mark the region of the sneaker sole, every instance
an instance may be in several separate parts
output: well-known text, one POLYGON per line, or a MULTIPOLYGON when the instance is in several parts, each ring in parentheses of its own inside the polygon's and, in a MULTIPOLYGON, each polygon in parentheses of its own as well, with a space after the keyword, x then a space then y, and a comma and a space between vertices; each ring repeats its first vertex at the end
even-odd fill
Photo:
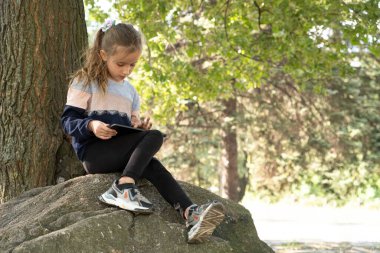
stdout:
POLYGON ((204 216, 200 218, 199 224, 195 229, 194 227, 194 231, 191 230, 190 229, 191 233, 189 233, 188 243, 200 243, 204 242, 210 237, 217 226, 223 221, 225 216, 224 211, 225 211, 224 206, 220 203, 213 203, 204 211, 206 212, 204 216))
POLYGON ((154 212, 150 209, 141 209, 137 208, 133 205, 126 205, 117 201, 107 198, 106 198, 102 195, 97 198, 103 203, 109 205, 118 207, 122 209, 130 211, 134 213, 141 214, 150 214, 154 212))

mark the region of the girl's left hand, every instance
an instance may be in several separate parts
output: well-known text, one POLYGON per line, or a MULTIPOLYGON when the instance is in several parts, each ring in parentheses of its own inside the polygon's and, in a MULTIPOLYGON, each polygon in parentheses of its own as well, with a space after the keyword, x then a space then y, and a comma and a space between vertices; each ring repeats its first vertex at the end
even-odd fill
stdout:
POLYGON ((138 117, 137 117, 133 115, 131 118, 131 123, 133 127, 137 128, 141 128, 147 130, 148 130, 152 127, 152 123, 150 121, 150 117, 145 118, 142 122, 138 117))
POLYGON ((146 117, 148 118, 145 118, 139 127, 140 128, 147 130, 151 129, 152 125, 152 123, 150 121, 150 117, 146 117))
POLYGON ((140 119, 138 119, 140 118, 134 115, 132 115, 131 119, 131 123, 132 127, 138 128, 141 124, 142 124, 140 119))

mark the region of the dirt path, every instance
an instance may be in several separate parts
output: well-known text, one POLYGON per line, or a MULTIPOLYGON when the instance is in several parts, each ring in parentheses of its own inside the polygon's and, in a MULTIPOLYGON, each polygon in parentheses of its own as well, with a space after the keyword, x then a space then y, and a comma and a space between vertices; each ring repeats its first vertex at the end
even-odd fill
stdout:
POLYGON ((380 243, 349 243, 345 242, 343 243, 323 242, 315 243, 317 242, 301 243, 292 243, 267 241, 267 244, 272 247, 273 250, 277 253, 307 253, 311 252, 318 253, 380 253, 380 243))
POLYGON ((276 253, 304 253, 308 252, 323 253, 360 253, 380 253, 380 207, 377 209, 353 208, 312 207, 293 204, 268 204, 260 201, 244 199, 242 203, 251 212, 260 238, 265 241, 274 249, 276 253))

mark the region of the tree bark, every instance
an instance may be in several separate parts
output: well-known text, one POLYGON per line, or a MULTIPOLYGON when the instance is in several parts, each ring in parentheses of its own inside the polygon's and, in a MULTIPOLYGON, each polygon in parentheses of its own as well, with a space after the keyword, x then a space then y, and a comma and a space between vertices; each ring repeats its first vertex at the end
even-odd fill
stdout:
POLYGON ((221 175, 221 184, 223 187, 222 197, 223 196, 235 201, 239 201, 239 186, 238 163, 238 150, 236 124, 234 119, 236 113, 237 103, 236 98, 233 97, 222 101, 225 108, 223 111, 223 118, 225 121, 225 123, 222 128, 222 137, 223 149, 221 163, 222 168, 221 175), (231 121, 227 120, 227 117, 232 119, 231 121))
POLYGON ((52 1, 47 0, 5 0, 0 2, 0 149, 0 203, 18 195, 25 190, 54 183, 55 169, 59 159, 57 152, 64 142, 59 119, 65 103, 68 84, 68 75, 79 67, 81 52, 87 44, 87 35, 85 22, 83 1, 79 0, 52 1))

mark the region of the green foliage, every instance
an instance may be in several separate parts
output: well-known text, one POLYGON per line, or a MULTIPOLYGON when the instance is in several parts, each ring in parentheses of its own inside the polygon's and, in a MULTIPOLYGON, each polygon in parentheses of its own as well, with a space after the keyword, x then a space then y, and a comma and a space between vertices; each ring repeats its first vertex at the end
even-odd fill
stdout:
POLYGON ((312 101, 313 106, 302 103, 302 96, 306 93, 298 94, 294 93, 285 99, 279 98, 284 92, 280 90, 274 90, 270 87, 262 87, 264 92, 253 99, 263 105, 265 101, 277 101, 276 105, 261 106, 253 113, 256 118, 252 119, 250 127, 253 134, 245 143, 258 143, 249 153, 257 160, 249 167, 256 176, 252 185, 252 189, 264 196, 271 196, 276 199, 286 194, 291 193, 299 199, 307 197, 324 198, 339 205, 346 203, 349 199, 356 199, 363 203, 380 198, 380 165, 379 132, 380 118, 378 114, 380 107, 379 97, 380 89, 378 85, 380 78, 380 66, 378 61, 367 56, 362 58, 362 67, 358 69, 356 78, 346 79, 335 79, 325 85, 326 95, 309 94, 309 98, 304 101, 312 101))
MULTIPOLYGON (((379 197, 379 160, 380 138, 378 126, 379 91, 376 85, 379 81, 378 71, 380 14, 377 1, 298 1, 283 0, 267 1, 217 1, 213 0, 171 1, 114 0, 112 10, 120 19, 137 25, 145 35, 147 47, 143 58, 133 77, 134 82, 143 98, 143 109, 150 111, 161 126, 165 126, 170 138, 166 145, 164 160, 169 167, 181 172, 184 178, 190 178, 202 186, 210 187, 218 183, 218 169, 222 154, 220 128, 227 124, 238 130, 239 152, 239 172, 241 176, 251 175, 251 190, 263 195, 277 198, 292 191, 300 198, 306 195, 321 196, 343 203, 346 198, 355 196, 368 200, 379 197), (236 113, 223 118, 221 101, 230 97, 236 98, 239 104, 236 113), (363 62, 359 71, 351 66, 352 61, 363 62)), ((109 11, 105 12, 98 8, 95 1, 85 0, 86 5, 90 10, 87 22, 102 22, 109 11)))
MULTIPOLYGON (((347 42, 359 46, 374 48, 374 41, 365 40, 370 36, 375 40, 378 9, 372 1, 356 3, 345 3, 341 1, 292 1, 280 0, 268 2, 260 1, 168 1, 114 0, 113 7, 122 21, 127 21, 137 25, 147 37, 148 54, 138 75, 138 82, 141 92, 147 100, 154 104, 162 104, 156 111, 161 119, 171 122, 175 113, 172 109, 186 110, 183 101, 192 100, 203 102, 232 95, 235 88, 245 90, 259 86, 267 81, 270 76, 280 70, 291 77, 296 84, 306 89, 320 90, 324 85, 323 81, 333 76, 350 72, 347 42), (231 80, 236 80, 236 87, 231 87, 231 80)), ((89 19, 102 22, 107 14, 96 7, 96 1, 85 1, 90 11, 89 19)))

